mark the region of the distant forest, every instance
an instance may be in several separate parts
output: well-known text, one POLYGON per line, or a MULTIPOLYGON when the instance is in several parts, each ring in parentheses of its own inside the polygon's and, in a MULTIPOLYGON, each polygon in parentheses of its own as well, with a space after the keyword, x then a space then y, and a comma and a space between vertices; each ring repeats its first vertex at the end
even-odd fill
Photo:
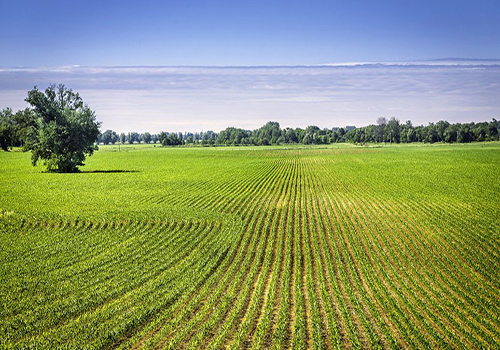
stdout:
POLYGON ((376 124, 358 128, 354 126, 327 128, 321 129, 316 126, 309 126, 305 129, 299 128, 281 128, 279 122, 269 122, 260 128, 252 131, 233 127, 229 127, 218 133, 211 131, 192 133, 188 132, 180 133, 173 133, 163 132, 156 134, 131 132, 118 134, 111 130, 107 130, 99 136, 98 142, 103 144, 128 143, 159 143, 166 146, 173 145, 195 144, 206 146, 264 145, 293 144, 328 144, 346 142, 361 144, 368 143, 411 143, 415 142, 434 143, 438 142, 455 143, 467 143, 477 141, 492 141, 499 140, 500 122, 495 119, 489 122, 451 124, 446 121, 441 121, 424 126, 413 126, 410 120, 401 124, 397 118, 379 118, 376 124))
MULTIPOLYGON (((431 143, 441 142, 452 143, 467 143, 477 141, 481 142, 499 140, 500 122, 493 118, 491 122, 467 123, 458 123, 452 124, 446 121, 441 121, 423 126, 413 126, 411 120, 401 124, 397 118, 379 118, 375 124, 357 128, 352 126, 319 129, 316 125, 305 128, 281 128, 279 122, 270 122, 255 130, 247 130, 233 127, 229 127, 218 133, 211 131, 193 133, 189 132, 162 132, 158 134, 130 132, 119 134, 112 130, 107 130, 99 134, 97 141, 100 144, 117 144, 152 143, 166 146, 187 145, 218 146, 253 145, 304 144, 329 144, 347 142, 359 144, 372 143, 412 143, 416 142, 431 143)), ((22 146, 26 131, 20 126, 24 124, 28 110, 20 111, 14 114, 10 108, 0 110, 0 147, 5 150, 17 146, 22 146)))

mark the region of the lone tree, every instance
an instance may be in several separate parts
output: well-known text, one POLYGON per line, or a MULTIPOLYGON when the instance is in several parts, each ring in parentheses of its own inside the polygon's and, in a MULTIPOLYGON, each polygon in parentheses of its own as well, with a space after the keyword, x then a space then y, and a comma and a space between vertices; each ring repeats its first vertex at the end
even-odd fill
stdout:
POLYGON ((32 164, 35 165, 41 159, 46 166, 48 171, 57 172, 78 172, 78 167, 83 165, 86 155, 92 155, 98 147, 94 144, 98 137, 100 123, 96 122, 95 113, 84 103, 78 93, 76 93, 62 85, 51 85, 43 92, 35 88, 28 92, 28 97, 24 100, 30 104, 31 117, 26 126, 26 142, 23 151, 32 151, 32 164))

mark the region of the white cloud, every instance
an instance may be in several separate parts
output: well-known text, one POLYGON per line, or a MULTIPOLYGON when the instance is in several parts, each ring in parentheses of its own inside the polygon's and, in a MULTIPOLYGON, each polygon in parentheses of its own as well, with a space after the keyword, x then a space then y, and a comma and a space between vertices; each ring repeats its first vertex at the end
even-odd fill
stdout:
POLYGON ((313 124, 323 127, 350 125, 368 125, 381 116, 395 116, 404 121, 411 118, 415 125, 445 119, 452 121, 480 121, 500 117, 500 61, 462 61, 451 61, 372 64, 368 65, 344 64, 333 66, 287 67, 90 67, 16 68, 0 69, 0 107, 24 108, 27 91, 36 85, 42 90, 51 83, 63 83, 77 91, 97 114, 99 120, 103 121, 103 129, 109 128, 119 131, 157 132, 161 130, 178 131, 218 130, 231 126, 253 129, 270 120, 277 120, 284 126, 305 126, 313 124))

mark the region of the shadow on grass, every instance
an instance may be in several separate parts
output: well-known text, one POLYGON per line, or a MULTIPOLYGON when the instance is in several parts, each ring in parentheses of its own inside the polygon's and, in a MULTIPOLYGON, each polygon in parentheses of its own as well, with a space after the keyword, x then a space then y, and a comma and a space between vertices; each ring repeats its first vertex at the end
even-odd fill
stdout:
POLYGON ((137 173, 140 171, 134 170, 87 170, 81 170, 80 173, 137 173))

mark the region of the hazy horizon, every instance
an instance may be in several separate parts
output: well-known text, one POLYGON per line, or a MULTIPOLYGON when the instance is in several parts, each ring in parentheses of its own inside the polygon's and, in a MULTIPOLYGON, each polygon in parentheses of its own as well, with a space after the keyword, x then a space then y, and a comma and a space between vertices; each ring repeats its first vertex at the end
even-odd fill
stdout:
POLYGON ((110 129, 120 132, 200 131, 205 130, 219 131, 230 126, 254 130, 268 121, 277 121, 284 127, 303 127, 314 125, 324 128, 350 125, 363 126, 374 123, 378 117, 396 117, 402 122, 410 120, 416 125, 445 120, 452 122, 487 121, 500 116, 500 60, 481 60, 462 59, 454 61, 446 60, 396 62, 340 63, 307 66, 231 67, 82 67, 68 66, 62 67, 0 68, 0 108, 10 107, 16 110, 27 107, 24 99, 35 84, 41 90, 53 83, 62 83, 80 93, 83 99, 96 113, 98 120, 103 122, 102 130, 110 129))

